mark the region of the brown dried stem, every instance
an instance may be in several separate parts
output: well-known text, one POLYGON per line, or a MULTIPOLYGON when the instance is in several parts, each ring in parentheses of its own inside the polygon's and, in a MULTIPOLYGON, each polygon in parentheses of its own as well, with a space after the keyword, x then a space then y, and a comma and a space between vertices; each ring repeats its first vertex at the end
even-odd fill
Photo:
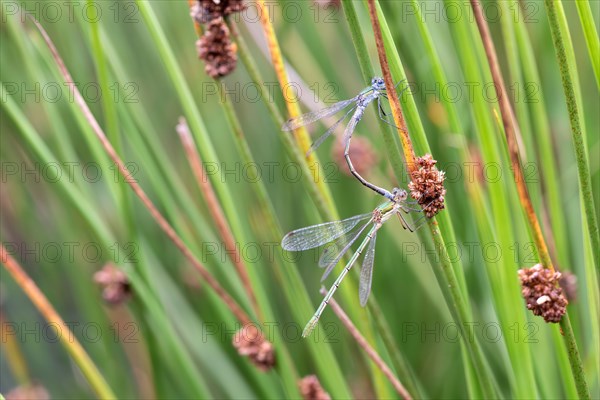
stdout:
MULTIPOLYGON (((187 122, 184 117, 181 117, 177 129, 189 162, 195 177, 200 188, 205 197, 205 201, 214 220, 232 261, 237 270, 243 285, 256 315, 262 320, 264 320, 248 275, 247 266, 244 262, 236 246, 234 237, 210 181, 201 178, 207 174, 202 165, 202 162, 189 129, 187 122)), ((199 38, 202 36, 202 26, 194 19, 193 19, 196 32, 199 38)), ((187 0, 191 9, 199 3, 195 0, 187 0)))
POLYGON ((537 217, 527 188, 521 166, 519 150, 517 138, 521 133, 511 106, 509 100, 500 69, 496 53, 487 24, 484 18, 481 6, 478 0, 471 0, 471 3, 482 40, 498 97, 501 114, 510 157, 519 197, 526 214, 535 243, 543 266, 554 271, 553 264, 537 217))
POLYGON ((411 175, 418 168, 415 161, 416 157, 399 101, 387 59, 385 47, 381 31, 381 26, 377 14, 377 10, 375 0, 368 0, 368 5, 369 13, 374 32, 374 36, 380 63, 383 76, 386 86, 392 113, 395 123, 398 128, 398 132, 407 166, 407 168, 411 175))
POLYGON ((0 261, 4 264, 6 269, 36 307, 49 324, 54 325, 60 334, 59 335, 63 344, 76 363, 79 367, 93 389, 100 398, 108 398, 112 399, 116 397, 99 371, 74 334, 35 283, 27 274, 19 264, 8 252, 4 245, 0 243, 0 261))
MULTIPOLYGON (((284 97, 288 113, 290 118, 294 118, 301 115, 301 111, 298 102, 293 100, 285 88, 289 87, 289 81, 280 47, 271 20, 269 9, 263 0, 256 0, 256 4, 260 17, 260 22, 264 32, 272 63, 284 97)), ((304 159, 309 168, 321 199, 327 205, 329 210, 336 210, 335 204, 327 186, 325 180, 321 179, 322 174, 315 151, 308 153, 311 146, 311 139, 305 127, 300 127, 294 130, 294 136, 297 144, 305 155, 304 159)))
POLYGON ((108 155, 118 168, 125 181, 139 198, 150 213, 152 217, 169 238, 200 274, 207 283, 223 301, 242 325, 251 323, 251 319, 246 313, 193 254, 169 223, 162 215, 137 182, 133 179, 132 175, 118 155, 90 110, 74 82, 56 48, 47 33, 37 20, 30 16, 29 17, 38 29, 51 52, 65 82, 71 91, 77 104, 108 155))
MULTIPOLYGON (((365 351, 368 356, 388 379, 394 388, 405 400, 413 399, 406 389, 379 355, 374 348, 370 346, 366 339, 364 338, 338 303, 332 298, 329 303, 330 306, 334 312, 361 348, 365 351)), ((322 289, 321 293, 325 296, 326 290, 322 289)))
POLYGON ((181 117, 176 129, 180 137, 189 162, 197 182, 203 194, 210 213, 215 222, 218 231, 224 243, 227 252, 238 273, 256 315, 260 317, 261 313, 248 273, 248 267, 244 261, 240 253, 229 225, 212 186, 209 180, 202 178, 207 176, 207 175, 196 147, 185 118, 181 117))
MULTIPOLYGON (((476 21, 482 40, 496 89, 511 161, 520 200, 525 212, 543 267, 555 272, 553 264, 528 192, 521 167, 518 144, 516 138, 519 133, 519 128, 505 88, 493 42, 487 24, 485 20, 480 2, 476 0, 471 0, 471 4, 474 11, 476 21)), ((572 372, 576 383, 578 394, 581 398, 591 398, 577 344, 572 329, 568 313, 564 313, 560 322, 572 372)))

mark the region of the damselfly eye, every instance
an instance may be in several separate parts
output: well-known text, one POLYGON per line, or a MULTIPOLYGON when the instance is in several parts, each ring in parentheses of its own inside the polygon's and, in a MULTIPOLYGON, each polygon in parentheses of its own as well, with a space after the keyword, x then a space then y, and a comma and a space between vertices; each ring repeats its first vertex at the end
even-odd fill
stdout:
POLYGON ((384 80, 381 78, 378 79, 378 84, 380 85, 384 85, 384 80))
POLYGON ((374 85, 378 83, 378 78, 373 78, 371 82, 372 85, 374 85))

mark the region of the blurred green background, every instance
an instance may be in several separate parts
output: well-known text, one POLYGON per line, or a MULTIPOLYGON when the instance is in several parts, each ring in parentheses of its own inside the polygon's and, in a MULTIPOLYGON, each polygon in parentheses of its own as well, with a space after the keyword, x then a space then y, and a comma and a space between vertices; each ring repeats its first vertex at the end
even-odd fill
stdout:
MULTIPOLYGON (((216 81, 206 76, 194 44, 197 38, 186 1, 144 2, 1 2, 2 147, 1 236, 6 249, 18 260, 73 331, 119 398, 183 397, 258 398, 298 397, 289 380, 315 373, 332 397, 394 397, 398 396, 328 308, 319 330, 305 340, 299 334, 320 300, 319 251, 284 255, 276 235, 323 221, 301 170, 286 150, 266 103, 271 101, 286 119, 288 115, 253 3, 243 13, 231 17, 258 68, 269 95, 259 93, 241 58, 234 73, 221 80, 255 164, 249 164, 242 156, 216 81), (202 120, 206 128, 195 134, 212 144, 214 153, 198 145, 210 179, 225 210, 266 317, 261 326, 276 347, 278 363, 274 371, 260 372, 230 345, 237 322, 152 219, 109 160, 72 99, 39 33, 17 13, 17 4, 36 17, 47 30, 92 111, 135 178, 195 254, 249 313, 249 302, 192 173, 175 127, 181 115, 202 120), (117 306, 106 305, 92 275, 110 261, 134 275, 132 300, 117 306), (256 185, 263 185, 275 213, 258 200, 256 185), (155 38, 160 28, 172 54, 165 54, 155 38), (264 221, 277 217, 281 233, 264 221), (193 104, 182 93, 191 92, 193 104)), ((470 323, 495 382, 498 397, 570 397, 576 394, 559 329, 528 313, 518 290, 516 270, 538 262, 515 191, 491 80, 468 2, 381 1, 381 7, 412 89, 401 97, 403 109, 411 97, 417 109, 406 112, 411 134, 422 128, 440 170, 446 170, 446 207, 457 239, 448 246, 454 263, 462 265, 472 317, 470 323), (431 57, 426 32, 439 58, 431 57), (441 68, 448 81, 440 82, 435 68, 441 68), (524 385, 522 377, 535 378, 524 385)), ((599 397, 598 278, 582 216, 576 164, 563 88, 543 1, 505 2, 484 1, 484 7, 521 130, 520 146, 527 183, 557 268, 577 275, 577 298, 571 301, 569 311, 592 397, 599 397)), ((440 257, 426 237, 405 231, 392 220, 379 233, 372 291, 393 340, 419 388, 414 397, 449 398, 476 396, 477 381, 432 268, 440 257)), ((267 2, 284 57, 305 112, 355 95, 369 83, 363 78, 343 7, 324 8, 309 1, 279 2, 267 2)), ((1 297, 2 327, 0 393, 35 381, 44 386, 52 398, 91 398, 95 395, 50 328, 7 271, 2 270, 1 297)), ((600 148, 597 82, 575 1, 561 2, 572 40, 596 211, 599 206, 600 148)), ((346 165, 334 154, 339 132, 316 152, 340 218, 370 211, 383 200, 348 176, 346 165)), ((373 165, 366 166, 365 177, 382 187, 406 186, 409 180, 395 181, 374 106, 358 127, 353 151, 373 151, 373 165)), ((335 297, 396 373, 399 366, 371 309, 359 310, 355 276, 349 277, 335 297)), ((365 3, 352 1, 376 74, 380 69, 365 3)), ((315 139, 328 126, 319 122, 308 129, 315 139)), ((590 1, 592 22, 598 25, 598 1, 590 1)))

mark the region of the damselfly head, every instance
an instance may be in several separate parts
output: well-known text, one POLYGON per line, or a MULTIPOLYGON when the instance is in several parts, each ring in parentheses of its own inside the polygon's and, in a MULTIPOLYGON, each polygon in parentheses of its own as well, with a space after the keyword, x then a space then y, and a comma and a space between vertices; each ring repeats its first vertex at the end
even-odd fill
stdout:
POLYGON ((381 91, 386 89, 385 83, 382 77, 374 77, 371 82, 371 84, 372 88, 376 90, 381 91))
POLYGON ((406 190, 398 188, 394 188, 392 191, 393 197, 394 195, 394 200, 396 203, 405 201, 407 199, 408 195, 406 190))

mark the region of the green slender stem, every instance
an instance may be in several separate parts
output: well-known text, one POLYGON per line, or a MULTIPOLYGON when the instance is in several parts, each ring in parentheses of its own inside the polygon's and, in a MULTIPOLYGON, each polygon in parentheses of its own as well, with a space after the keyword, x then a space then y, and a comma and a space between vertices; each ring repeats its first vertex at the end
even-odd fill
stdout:
MULTIPOLYGON (((328 208, 325 202, 321 201, 321 196, 304 159, 294 142, 292 135, 278 129, 283 123, 283 118, 273 103, 268 97, 268 93, 263 86, 264 81, 248 48, 244 38, 239 32, 237 27, 232 21, 230 25, 232 34, 238 46, 240 57, 252 80, 259 90, 284 147, 287 153, 302 170, 305 186, 323 218, 339 219, 337 215, 337 210, 328 208)), ((286 288, 284 292, 293 311, 298 319, 305 318, 311 308, 309 297, 295 266, 289 265, 289 260, 284 260, 280 257, 281 266, 275 265, 275 275, 286 288)), ((318 365, 321 369, 321 377, 332 385, 332 392, 341 397, 350 396, 350 391, 344 382, 342 373, 330 347, 326 346, 317 346, 314 342, 309 340, 308 345, 318 365)), ((272 239, 278 241, 284 236, 272 204, 264 186, 263 182, 256 182, 252 186, 266 218, 266 223, 269 232, 273 234, 272 239)), ((243 160, 249 163, 253 162, 252 155, 239 121, 228 97, 221 93, 225 100, 224 105, 227 117, 235 136, 235 141, 243 160)))
MULTIPOLYGON (((120 90, 119 102, 128 105, 127 112, 123 112, 121 116, 124 131, 128 133, 127 138, 132 147, 136 149, 136 155, 142 160, 147 160, 143 167, 148 178, 152 183, 155 191, 168 217, 173 220, 176 231, 180 232, 185 242, 193 246, 196 238, 188 229, 188 223, 195 227, 207 242, 216 242, 217 238, 211 231, 205 228, 211 224, 200 213, 189 192, 186 188, 179 173, 174 169, 174 165, 167 157, 161 144, 156 140, 157 136, 154 126, 149 121, 151 120, 144 108, 139 106, 139 103, 125 103, 124 92, 120 90), (187 211, 184 218, 181 214, 181 209, 187 211)), ((122 82, 128 82, 132 80, 120 61, 110 37, 102 30, 101 37, 104 51, 111 64, 115 76, 119 76, 122 82)), ((237 285, 237 277, 232 274, 225 274, 225 277, 232 288, 237 290, 239 299, 245 296, 237 285)), ((210 265, 220 263, 220 256, 211 256, 208 260, 210 265)), ((202 250, 197 247, 193 249, 196 254, 202 250)))
MULTIPOLYGON (((144 19, 167 71, 171 79, 178 96, 203 161, 209 163, 218 163, 218 158, 206 126, 198 110, 190 89, 186 81, 178 61, 169 45, 154 11, 148 1, 136 0, 141 15, 144 19)), ((241 234, 244 230, 241 225, 238 208, 228 187, 217 175, 211 175, 211 182, 217 193, 233 232, 238 240, 243 240, 245 235, 241 234)), ((250 271, 252 282, 256 283, 254 271, 250 271)))
MULTIPOLYGON (((407 124, 410 132, 414 140, 415 152, 418 154, 424 154, 431 153, 431 151, 419 113, 413 96, 406 96, 406 99, 402 106, 406 108, 407 124)), ((377 1, 377 13, 380 19, 381 29, 386 50, 386 53, 391 55, 387 59, 392 72, 403 79, 407 78, 399 55, 395 45, 388 25, 379 3, 377 1)), ((452 220, 449 212, 442 212, 435 217, 439 222, 438 228, 442 235, 446 244, 453 244, 457 243, 452 220)), ((452 263, 454 270, 459 282, 464 298, 468 295, 463 267, 460 259, 454 256, 452 263)), ((447 249, 448 246, 437 250, 442 254, 448 254, 447 249)), ((466 305, 470 310, 470 304, 466 305)))
MULTIPOLYGON (((81 25, 82 30, 89 29, 90 34, 88 40, 93 55, 93 59, 96 70, 98 83, 102 94, 102 108, 105 125, 105 131, 109 140, 113 145, 119 154, 123 149, 120 133, 120 127, 116 102, 113 96, 109 96, 111 88, 108 58, 104 50, 104 47, 100 37, 102 28, 100 23, 91 23, 93 22, 82 23, 81 19, 78 19, 81 25)), ((140 243, 140 234, 133 213, 133 204, 131 194, 126 185, 118 184, 115 189, 117 208, 120 212, 126 232, 126 234, 130 241, 134 243, 140 243)), ((136 262, 134 268, 140 271, 143 276, 147 279, 147 272, 144 264, 136 262)), ((194 388, 198 389, 197 393, 205 393, 204 389, 205 385, 199 382, 194 384, 194 388)), ((87 5, 93 7, 99 6, 96 0, 87 0, 87 5)), ((189 383, 193 378, 189 376, 189 383)), ((112 374, 117 372, 111 369, 112 374)), ((180 349, 176 345, 175 349, 180 349)))
POLYGON ((193 383, 190 387, 185 388, 194 396, 200 396, 204 398, 210 393, 207 383, 202 375, 198 375, 199 373, 188 351, 184 346, 180 338, 168 316, 166 311, 155 295, 155 287, 147 287, 142 278, 132 269, 126 270, 128 278, 132 281, 136 283, 135 287, 136 295, 145 306, 145 310, 150 310, 144 318, 148 318, 152 327, 160 327, 160 343, 169 349, 169 361, 173 359, 173 364, 179 371, 179 373, 175 372, 175 377, 181 380, 183 384, 193 383))
MULTIPOLYGON (((519 93, 527 93, 527 89, 526 82, 523 78, 523 73, 520 65, 515 33, 513 27, 517 22, 518 18, 511 18, 510 2, 500 1, 498 3, 503 16, 500 20, 504 47, 504 53, 508 67, 508 72, 506 75, 506 84, 513 90, 515 87, 519 93)), ((528 108, 528 104, 524 99, 516 98, 511 103, 514 108, 515 116, 520 128, 517 132, 519 136, 517 137, 518 143, 523 145, 519 148, 522 159, 526 162, 530 162, 537 161, 535 157, 535 149, 531 127, 531 120, 528 108)), ((538 208, 540 203, 540 192, 539 183, 526 181, 529 193, 532 199, 533 204, 538 208)), ((502 54, 500 45, 497 50, 502 54)))
MULTIPOLYGON (((554 269, 538 220, 525 184, 519 158, 519 150, 516 138, 519 131, 519 127, 510 104, 502 77, 496 53, 487 24, 483 15, 483 9, 479 0, 470 0, 485 50, 488 62, 498 95, 503 124, 516 182, 522 207, 525 212, 534 241, 539 253, 540 259, 545 268, 554 269)), ((561 326, 564 327, 565 337, 573 372, 580 397, 589 398, 589 392, 583 373, 583 369, 567 313, 561 320, 561 326)))
MULTIPOLYGON (((600 239, 595 211, 590 172, 587 157, 588 153, 580 121, 580 113, 577 98, 573 84, 573 78, 568 60, 566 45, 563 39, 563 34, 556 8, 555 0, 544 0, 545 5, 560 71, 563 88, 565 95, 577 161, 579 183, 584 212, 584 216, 592 249, 593 257, 596 269, 600 268, 600 239)), ((561 322, 570 363, 579 398, 591 398, 581 360, 568 315, 564 315, 561 322)))
MULTIPOLYGON (((435 218, 431 218, 428 222, 440 260, 434 263, 434 271, 451 313, 463 335, 467 335, 465 322, 472 320, 469 306, 465 303, 463 295, 466 288, 463 284, 462 268, 453 266, 448 257, 446 242, 435 218), (460 276, 458 280, 455 274, 455 267, 460 276)), ((494 381, 487 366, 480 347, 477 341, 465 340, 464 342, 479 378, 482 391, 486 397, 494 397, 496 392, 494 386, 494 381)), ((388 34, 389 30, 385 22, 385 18, 378 3, 372 0, 368 0, 368 5, 375 32, 375 37, 380 52, 394 51, 393 42, 390 37, 383 39, 382 31, 388 34)), ((425 135, 416 135, 416 141, 423 148, 429 148, 425 135)), ((387 55, 380 54, 382 69, 389 69, 387 55)), ((394 52, 393 60, 401 67, 399 56, 394 52)), ((413 148, 404 149, 405 154, 415 153, 413 148)), ((394 93, 390 93, 390 100, 395 102, 394 93)), ((412 142, 406 139, 406 145, 412 146, 412 142)), ((408 165, 409 168, 415 168, 415 165, 408 165)), ((390 73, 384 71, 384 77, 390 73)), ((392 110, 399 109, 399 107, 392 107, 392 110)), ((419 232, 419 237, 424 233, 419 232)))
MULTIPOLYGON (((415 12, 415 19, 424 42, 428 56, 432 60, 431 64, 435 81, 439 83, 442 88, 448 86, 448 80, 444 72, 440 58, 435 49, 434 44, 422 14, 420 6, 416 0, 410 0, 415 12)), ((463 126, 458 115, 454 102, 448 101, 444 98, 443 104, 448 116, 450 132, 464 132, 463 126)), ((444 213, 436 217, 441 221, 440 229, 447 243, 456 243, 456 238, 450 213, 444 213)), ((467 296, 467 290, 463 267, 460 262, 453 262, 454 269, 463 290, 463 296, 467 296)), ((469 151, 466 140, 461 140, 461 146, 463 161, 470 161, 469 151)), ((422 124, 418 120, 413 123, 418 127, 412 131, 415 136, 424 136, 425 134, 422 124)), ((416 115, 409 109, 407 115, 416 115)), ((425 152, 430 152, 429 146, 426 147, 425 152)), ((410 98, 409 105, 415 102, 410 98)), ((385 20, 383 20, 381 25, 385 27, 385 20)), ((396 56, 391 59, 392 64, 394 60, 396 56)), ((383 40, 389 35, 385 34, 383 40)), ((426 140, 421 141, 428 144, 426 140)))
MULTIPOLYGON (((568 239, 568 232, 564 207, 566 207, 558 171, 560 167, 558 154, 553 150, 551 132, 548 120, 546 103, 541 88, 541 82, 537 68, 534 51, 524 22, 520 19, 513 24, 525 81, 530 82, 540 89, 536 95, 528 96, 533 131, 538 133, 535 138, 541 164, 544 204, 550 217, 550 224, 545 231, 552 236, 555 246, 553 257, 558 270, 568 269, 572 271, 576 270, 571 257, 572 246, 568 239)), ((563 383, 566 397, 577 397, 577 390, 572 376, 566 348, 562 345, 563 341, 562 334, 553 331, 552 337, 557 351, 558 366, 564 378, 563 383)), ((540 382, 540 389, 560 384, 551 374, 544 374, 544 378, 547 384, 540 382)), ((591 285, 592 291, 588 290, 590 294, 597 289, 597 285, 591 285)), ((592 328, 595 323, 586 320, 592 328)), ((595 305, 597 303, 593 301, 587 304, 595 305)), ((594 272, 593 265, 590 270, 594 272)))
POLYGON ((410 364, 403 355, 399 349, 389 326, 377 302, 371 298, 367 305, 372 315, 378 330, 382 338, 385 347, 390 355, 392 363, 397 373, 409 392, 413 394, 415 398, 427 398, 426 393, 410 364))
MULTIPOLYGON (((236 39, 240 50, 240 56, 253 80, 259 85, 261 92, 263 89, 261 84, 262 80, 251 56, 244 39, 239 33, 236 26, 232 24, 232 33, 236 39)), ((296 158, 296 162, 302 166, 305 162, 304 158, 298 151, 290 135, 285 132, 280 132, 284 144, 287 152, 296 158)), ((283 122, 280 114, 274 105, 272 101, 264 101, 271 115, 271 117, 278 128, 283 122)), ((396 364, 401 365, 406 363, 398 360, 402 359, 402 356, 398 354, 397 348, 387 348, 391 355, 392 354, 396 364)), ((341 289, 345 297, 350 298, 356 304, 354 292, 350 290, 351 288, 345 286, 341 289)), ((322 211, 320 213, 324 220, 334 220, 339 219, 336 209, 334 214, 328 211, 325 215, 322 211)), ((320 199, 320 194, 317 187, 311 188, 312 180, 307 183, 314 199, 320 199)), ((371 296, 369 304, 369 309, 378 308, 375 296, 371 296)), ((368 329, 365 334, 369 340, 374 341, 372 329, 368 329)), ((379 371, 373 367, 373 371, 380 376, 379 371)), ((389 329, 384 335, 391 336, 389 329)), ((382 313, 380 312, 375 314, 381 318, 382 313)), ((264 90, 262 98, 267 99, 264 90)), ((393 170, 397 171, 402 171, 402 167, 393 170)), ((351 312, 356 313, 356 309, 350 309, 351 312)), ((398 158, 400 167, 403 162, 398 158)), ((393 140, 393 135, 386 131, 393 140)), ((383 323, 379 326, 387 326, 387 324, 383 323)), ((383 382, 383 379, 379 379, 378 382, 383 382)), ((397 143, 392 144, 397 148, 397 143)), ((306 178, 310 175, 303 174, 306 178)), ((319 200, 315 202, 319 205, 319 200)), ((410 379, 414 379, 413 375, 410 379)), ((397 151, 396 155, 399 157, 397 151)))
MULTIPOLYGON (((102 96, 102 107, 105 118, 105 125, 104 130, 117 152, 121 152, 121 141, 119 135, 118 117, 113 97, 108 95, 110 93, 109 74, 108 67, 105 54, 102 50, 102 44, 100 40, 100 23, 88 23, 86 27, 90 29, 90 42, 98 78, 99 85, 101 89, 102 93, 106 93, 107 95, 102 96)), ((96 0, 87 0, 87 5, 93 8, 96 7, 96 0)))
POLYGON ((268 111, 269 115, 276 126, 282 143, 286 152, 291 158, 301 169, 305 185, 321 216, 325 220, 334 220, 339 219, 336 209, 328 207, 319 189, 314 180, 303 155, 295 144, 292 135, 286 132, 281 131, 280 127, 284 124, 284 119, 265 89, 256 64, 250 55, 251 53, 243 37, 240 33, 236 25, 231 23, 231 31, 238 45, 240 57, 252 79, 257 85, 268 111))
MULTIPOLYGON (((418 397, 423 397, 421 392, 419 391, 420 387, 408 363, 395 344, 386 320, 376 300, 373 298, 369 301, 368 306, 381 333, 384 345, 391 356, 392 362, 400 376, 401 380, 406 384, 409 392, 419 395, 418 397)), ((366 43, 360 25, 359 25, 354 1, 343 0, 342 4, 356 53, 360 66, 364 81, 368 83, 374 75, 374 70, 368 54, 366 43)), ((383 134, 388 157, 392 165, 392 169, 398 183, 405 181, 405 171, 400 149, 394 135, 386 124, 380 119, 378 119, 380 129, 383 134)))
MULTIPOLYGON (((342 4, 358 60, 365 83, 369 83, 375 74, 369 55, 364 37, 356 15, 355 2, 352 0, 344 0, 342 4)), ((386 151, 396 178, 398 183, 405 182, 406 176, 401 150, 395 138, 388 125, 380 119, 378 119, 379 127, 384 139, 386 151)))
POLYGON ((573 375, 579 398, 584 399, 590 399, 591 397, 589 390, 577 344, 571 325, 568 313, 565 313, 560 322, 565 344, 567 348, 567 352, 573 375))
POLYGON ((580 119, 580 113, 573 84, 572 77, 569 64, 567 60, 567 54, 556 10, 555 0, 545 0, 544 2, 548 17, 559 67, 569 115, 578 171, 579 184, 584 207, 584 217, 587 223, 588 233, 594 256, 594 261, 596 269, 600 269, 600 236, 595 209, 592 185, 588 159, 588 150, 583 135, 580 119))
POLYGON ((589 0, 577 0, 575 2, 585 37, 589 55, 596 79, 597 86, 600 90, 600 39, 595 25, 589 0))
POLYGON ((565 219, 563 199, 561 195, 559 175, 557 171, 557 164, 558 156, 552 148, 551 135, 546 108, 546 104, 541 88, 541 82, 537 67, 532 45, 524 22, 520 19, 513 24, 514 29, 525 82, 530 82, 536 85, 540 90, 537 94, 527 98, 530 108, 533 131, 541 133, 536 135, 535 142, 538 148, 539 159, 543 169, 542 179, 544 197, 546 197, 545 206, 549 211, 553 235, 556 246, 556 259, 559 267, 567 267, 570 263, 570 246, 567 240, 567 231, 565 219))
MULTIPOLYGON (((439 263, 433 263, 433 269, 451 314, 461 333, 461 337, 465 339, 465 346, 475 369, 484 398, 493 398, 497 397, 494 380, 490 372, 481 348, 477 340, 469 340, 469 333, 466 329, 468 321, 472 321, 472 317, 464 301, 461 290, 448 257, 442 254, 439 263)), ((437 227, 435 221, 429 224, 435 248, 445 248, 445 244, 437 227)))
MULTIPOLYGON (((270 16, 270 8, 267 7, 264 0, 256 0, 255 3, 260 16, 260 21, 265 37, 270 56, 271 62, 280 85, 282 89, 290 85, 281 50, 270 16)), ((319 191, 320 196, 330 209, 335 209, 336 207, 329 189, 325 181, 319 178, 323 172, 316 155, 314 152, 309 153, 311 140, 305 127, 301 127, 295 128, 293 133, 297 145, 304 154, 303 160, 309 168, 314 181, 319 191)), ((293 118, 300 116, 300 109, 298 104, 290 98, 286 90, 283 90, 282 93, 289 116, 293 118)))
MULTIPOLYGON (((119 134, 119 123, 117 111, 113 97, 108 95, 111 91, 111 85, 109 81, 109 70, 107 60, 100 37, 100 23, 87 23, 91 34, 89 40, 93 54, 99 85, 101 92, 107 94, 102 97, 102 108, 105 119, 105 131, 109 140, 113 145, 117 153, 121 153, 122 147, 121 138, 119 134)), ((125 185, 117 185, 116 190, 119 204, 119 208, 122 212, 123 218, 127 226, 128 231, 134 234, 136 229, 132 213, 131 200, 129 193, 125 185)), ((96 0, 87 0, 87 4, 92 7, 97 6, 96 0)))
MULTIPOLYGON (((509 199, 513 201, 514 185, 511 179, 505 179, 479 186, 477 182, 466 185, 470 195, 480 197, 479 190, 487 192, 490 204, 489 213, 485 212, 485 203, 482 198, 478 206, 470 203, 470 207, 482 210, 475 217, 480 243, 496 243, 505 251, 509 251, 512 245, 520 243, 513 233, 518 231, 511 216, 510 201, 506 201, 507 193, 511 193, 509 199)), ((525 326, 527 319, 515 273, 515 261, 509 257, 503 257, 495 261, 484 256, 497 314, 506 337, 510 336, 510 326, 525 326)), ((479 139, 482 158, 482 167, 491 163, 502 165, 503 170, 509 170, 505 155, 500 151, 503 147, 502 137, 497 134, 495 120, 488 102, 480 95, 476 95, 473 99, 472 105, 475 122, 474 130, 479 139)), ((455 36, 456 48, 464 69, 465 80, 475 82, 491 82, 489 69, 479 68, 480 60, 486 60, 481 48, 477 25, 464 22, 451 25, 451 31, 455 36)), ((528 345, 522 341, 506 340, 505 344, 511 361, 511 366, 506 372, 513 383, 511 395, 519 397, 538 397, 535 379, 533 358, 528 345)), ((465 160, 473 161, 473 157, 467 154, 465 160)), ((473 12, 464 8, 460 12, 473 12)))
POLYGON ((73 333, 69 327, 63 320, 42 292, 34 282, 26 273, 16 260, 10 255, 2 243, 0 243, 0 261, 4 264, 7 271, 30 299, 49 324, 53 324, 57 329, 60 334, 59 339, 76 364, 79 368, 93 390, 100 399, 115 399, 117 398, 93 361, 78 340, 74 338, 73 333))
MULTIPOLYGON (((393 372, 376 351, 361 334, 341 307, 337 303, 334 298, 330 302, 331 307, 337 315, 343 324, 359 345, 377 366, 386 377, 390 383, 402 398, 406 400, 410 400, 414 397, 411 394, 397 377, 393 373, 393 372)), ((327 291, 323 288, 322 293, 326 295, 327 291)))
MULTIPOLYGON (((224 83, 218 83, 219 87, 220 96, 227 120, 231 127, 230 131, 232 132, 238 151, 244 163, 248 165, 256 164, 245 136, 241 125, 226 90, 223 90, 224 83)), ((268 231, 272 240, 279 240, 283 235, 272 204, 269 198, 265 187, 262 181, 256 177, 251 177, 250 180, 254 182, 251 186, 254 193, 263 212, 268 231)), ((278 344, 283 342, 280 336, 275 341, 279 363, 284 365, 282 373, 288 396, 294 397, 299 395, 298 389, 296 384, 298 376, 287 348, 278 344)), ((282 265, 278 263, 273 263, 273 271, 275 276, 286 293, 288 302, 293 303, 298 301, 298 291, 297 287, 293 290, 289 280, 285 279, 282 269, 282 265), (293 292, 295 296, 290 296, 293 292)), ((297 282, 301 282, 298 276, 297 282)), ((306 296, 307 303, 308 305, 308 296, 306 296)), ((293 271, 298 270, 293 267, 293 271)), ((330 368, 327 372, 332 372, 330 368)))
MULTIPOLYGON (((40 139, 38 134, 22 112, 17 106, 12 97, 7 94, 4 84, 0 81, 0 95, 7 100, 0 103, 7 114, 17 127, 17 130, 21 135, 22 140, 30 146, 36 157, 46 163, 50 163, 60 165, 60 162, 46 145, 44 141, 40 139)), ((67 180, 61 179, 57 187, 67 199, 71 200, 74 207, 84 218, 90 228, 93 228, 99 237, 108 243, 112 237, 112 234, 101 218, 95 213, 89 213, 90 204, 84 201, 85 197, 75 185, 66 185, 67 180)), ((65 171, 60 172, 65 174, 65 171)))

